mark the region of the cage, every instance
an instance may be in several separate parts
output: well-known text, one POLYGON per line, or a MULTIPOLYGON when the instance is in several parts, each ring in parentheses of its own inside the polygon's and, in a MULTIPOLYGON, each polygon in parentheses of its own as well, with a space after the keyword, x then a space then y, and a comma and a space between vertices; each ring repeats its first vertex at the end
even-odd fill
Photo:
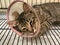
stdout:
MULTIPOLYGON (((0 45, 60 45, 60 24, 56 25, 52 25, 52 27, 49 27, 51 28, 47 31, 46 32, 43 36, 40 36, 36 38, 27 38, 21 37, 11 30, 7 23, 5 22, 7 21, 6 18, 6 11, 8 8, 9 4, 10 4, 14 1, 16 0, 0 0, 0 45)), ((33 5, 38 4, 36 5, 40 4, 52 2, 60 2, 60 0, 21 0, 27 3, 32 6, 33 5)))

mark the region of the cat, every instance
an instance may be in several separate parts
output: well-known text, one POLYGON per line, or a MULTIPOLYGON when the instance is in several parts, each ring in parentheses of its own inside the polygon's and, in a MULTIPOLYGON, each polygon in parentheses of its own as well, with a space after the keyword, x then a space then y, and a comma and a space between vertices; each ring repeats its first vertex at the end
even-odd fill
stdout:
POLYGON ((55 3, 53 2, 53 3, 44 3, 45 4, 33 5, 32 7, 28 5, 26 3, 23 4, 23 10, 25 11, 20 14, 18 14, 18 12, 15 11, 12 15, 15 15, 13 16, 15 19, 14 18, 15 22, 14 21, 11 21, 8 24, 12 25, 14 27, 17 27, 19 31, 20 30, 20 32, 29 32, 29 33, 34 33, 36 31, 35 28, 36 28, 36 25, 39 25, 37 24, 38 21, 37 21, 37 19, 32 9, 34 9, 36 11, 37 15, 39 17, 39 20, 40 20, 40 26, 42 27, 40 28, 40 33, 38 34, 43 35, 50 27, 54 22, 59 22, 60 21, 60 3, 55 3), (14 24, 14 26, 12 24, 14 24), (17 13, 17 14, 14 14, 17 13), (11 24, 11 23, 13 23, 11 24), (15 17, 14 16, 15 16, 15 17))

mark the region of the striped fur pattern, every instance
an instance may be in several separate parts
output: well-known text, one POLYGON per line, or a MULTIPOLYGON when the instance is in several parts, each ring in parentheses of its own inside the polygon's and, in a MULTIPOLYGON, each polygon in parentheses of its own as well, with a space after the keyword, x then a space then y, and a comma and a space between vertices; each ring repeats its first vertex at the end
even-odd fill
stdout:
POLYGON ((40 36, 42 34, 49 29, 50 26, 55 22, 59 22, 60 20, 60 3, 47 3, 39 5, 34 5, 33 7, 36 11, 39 17, 41 24, 41 29, 40 36))

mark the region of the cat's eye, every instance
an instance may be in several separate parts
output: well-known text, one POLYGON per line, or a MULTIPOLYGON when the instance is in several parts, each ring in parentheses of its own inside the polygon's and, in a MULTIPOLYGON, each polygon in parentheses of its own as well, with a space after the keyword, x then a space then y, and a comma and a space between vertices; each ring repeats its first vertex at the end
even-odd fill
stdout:
POLYGON ((30 25, 32 26, 32 21, 30 21, 30 25))
POLYGON ((29 12, 32 13, 32 11, 29 12))

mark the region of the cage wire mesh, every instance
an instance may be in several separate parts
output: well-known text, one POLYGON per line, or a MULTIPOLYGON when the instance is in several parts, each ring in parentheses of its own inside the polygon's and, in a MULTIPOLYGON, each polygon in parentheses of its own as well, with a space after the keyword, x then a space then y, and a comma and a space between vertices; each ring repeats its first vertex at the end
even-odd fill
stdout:
MULTIPOLYGON (((37 37, 39 38, 32 38, 28 39, 30 38, 25 38, 21 37, 11 30, 7 23, 6 24, 7 19, 6 21, 6 14, 5 16, 6 12, 4 13, 3 14, 4 11, 3 10, 8 8, 9 4, 13 2, 14 1, 16 0, 0 0, 0 45, 60 45, 60 24, 58 25, 54 25, 51 27, 50 28, 47 32, 46 30, 46 33, 42 36, 37 37), (1 12, 2 12, 2 13, 1 14, 1 12)), ((33 5, 38 4, 36 5, 40 4, 52 2, 60 2, 60 0, 22 0, 32 6, 33 5)))

